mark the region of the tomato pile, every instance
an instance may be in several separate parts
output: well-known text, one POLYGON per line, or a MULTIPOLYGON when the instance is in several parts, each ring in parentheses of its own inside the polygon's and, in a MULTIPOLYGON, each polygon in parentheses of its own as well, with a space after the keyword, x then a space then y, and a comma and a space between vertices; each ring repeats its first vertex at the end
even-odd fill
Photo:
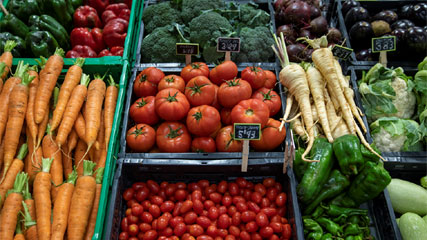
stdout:
POLYGON ((121 221, 121 232, 119 236, 119 240, 152 240, 157 239, 162 240, 175 239, 190 240, 239 239, 243 240, 252 239, 291 239, 291 227, 286 218, 286 208, 287 196, 282 190, 282 185, 271 178, 264 179, 262 183, 254 183, 240 177, 233 182, 222 181, 217 184, 210 184, 208 180, 202 180, 187 184, 183 182, 172 183, 164 182, 160 184, 152 180, 134 183, 131 188, 124 191, 123 197, 127 202, 126 216, 121 221))
POLYGON ((226 61, 210 70, 206 64, 201 62, 192 63, 183 68, 180 75, 166 75, 161 70, 154 67, 147 68, 140 72, 134 81, 133 94, 139 98, 130 106, 129 115, 136 125, 128 129, 126 139, 128 147, 134 152, 238 152, 242 151, 243 141, 234 140, 232 123, 260 123, 262 129, 261 140, 251 141, 251 147, 258 151, 272 151, 282 143, 286 135, 285 127, 279 132, 280 121, 273 118, 281 109, 281 99, 279 94, 273 90, 277 81, 276 76, 273 72, 256 67, 248 67, 243 70, 238 79, 238 69, 235 63, 231 61, 226 61))

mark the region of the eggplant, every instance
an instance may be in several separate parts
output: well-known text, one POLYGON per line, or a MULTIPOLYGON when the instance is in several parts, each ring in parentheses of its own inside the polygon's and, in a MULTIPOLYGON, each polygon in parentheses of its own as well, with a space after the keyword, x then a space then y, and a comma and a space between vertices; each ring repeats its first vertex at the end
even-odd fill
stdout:
POLYGON ((399 17, 403 19, 411 19, 413 15, 413 9, 414 5, 408 4, 409 5, 405 5, 400 9, 399 13, 399 17))
POLYGON ((276 33, 279 37, 281 32, 282 32, 286 41, 286 43, 291 44, 295 42, 298 35, 297 33, 291 24, 286 24, 288 25, 282 25, 277 28, 276 33))
POLYGON ((337 29, 332 27, 328 29, 327 37, 328 43, 335 43, 337 44, 341 42, 342 36, 341 32, 337 29))
POLYGON ((416 25, 411 21, 406 19, 402 19, 397 21, 391 25, 392 30, 399 28, 403 29, 407 29, 411 27, 413 27, 416 25))
POLYGON ((371 46, 371 39, 374 35, 372 27, 370 23, 365 21, 359 21, 352 26, 350 30, 349 35, 352 45, 362 48, 371 46))
POLYGON ((369 17, 369 13, 368 12, 365 8, 361 7, 357 7, 350 9, 347 13, 345 17, 345 24, 348 28, 357 22, 362 21, 368 21, 369 17))
POLYGON ((371 48, 367 48, 369 49, 363 49, 357 52, 356 53, 356 60, 359 61, 372 61, 372 52, 371 48))
POLYGON ((423 28, 415 26, 408 29, 405 37, 406 39, 406 44, 409 49, 414 52, 417 53, 425 54, 427 50, 427 31, 423 28))
POLYGON ((391 32, 391 36, 392 35, 396 37, 396 46, 398 46, 402 44, 403 47, 403 43, 407 40, 406 39, 407 30, 405 29, 398 28, 394 30, 391 32))
POLYGON ((343 16, 345 16, 349 10, 355 7, 361 7, 360 2, 353 0, 346 0, 346 1, 342 3, 342 12, 343 16))
POLYGON ((374 16, 372 20, 381 20, 385 21, 390 24, 391 24, 398 20, 398 16, 396 12, 389 10, 385 10, 378 13, 374 16))
POLYGON ((413 18, 412 18, 417 25, 422 26, 426 25, 427 19, 427 3, 421 3, 414 5, 413 10, 413 18))

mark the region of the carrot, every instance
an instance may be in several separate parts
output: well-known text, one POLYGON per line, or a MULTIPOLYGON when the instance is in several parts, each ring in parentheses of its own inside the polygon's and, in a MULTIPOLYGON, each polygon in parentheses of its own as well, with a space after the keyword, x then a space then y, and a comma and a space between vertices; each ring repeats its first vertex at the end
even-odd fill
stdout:
POLYGON ((68 177, 67 181, 62 184, 59 189, 57 198, 54 203, 53 211, 52 234, 51 240, 63 240, 67 225, 70 208, 71 201, 73 194, 75 186, 74 187, 77 177, 77 172, 74 170, 68 177))
POLYGON ((109 79, 109 86, 106 90, 104 106, 104 114, 105 136, 105 148, 108 149, 109 142, 111 134, 114 117, 118 94, 118 88, 117 83, 116 85, 113 78, 110 74, 109 79))
POLYGON ((53 159, 51 158, 42 158, 42 168, 40 172, 38 172, 35 178, 33 186, 33 193, 35 202, 36 210, 36 217, 38 237, 41 240, 46 240, 50 239, 51 235, 51 205, 52 207, 51 198, 51 180, 50 169, 53 159))
POLYGON ((0 170, 2 169, 4 156, 4 141, 2 141, 0 145, 0 170))
POLYGON ((79 138, 77 134, 77 133, 74 128, 70 131, 72 132, 69 134, 67 142, 68 146, 68 150, 67 155, 70 155, 70 152, 73 151, 77 144, 78 138, 79 138))
MULTIPOLYGON (((30 185, 32 186, 33 181, 36 174, 37 168, 41 163, 42 153, 40 147, 39 149, 35 149, 34 142, 30 134, 27 135, 27 140, 28 150, 29 154, 25 157, 24 171, 28 174, 29 180, 30 185)), ((28 131, 28 127, 27 125, 27 129, 28 131)))
MULTIPOLYGON (((8 122, 7 122, 4 140, 5 141, 4 152, 4 159, 3 178, 6 174, 6 173, 12 162, 17 150, 24 121, 27 107, 28 95, 28 84, 31 82, 32 78, 25 72, 24 76, 21 83, 15 86, 11 93, 10 100, 8 118, 8 122)), ((25 65, 25 69, 29 65, 25 65)))
POLYGON ((64 144, 68 137, 68 136, 72 129, 83 104, 87 93, 87 85, 89 81, 89 76, 84 73, 81 77, 81 81, 80 85, 76 86, 72 92, 71 96, 66 106, 64 114, 57 133, 56 140, 60 148, 64 144))
POLYGON ((22 205, 24 210, 23 217, 24 215, 24 220, 25 232, 24 232, 26 240, 36 240, 38 239, 37 232, 37 226, 35 220, 36 218, 31 216, 31 214, 28 205, 24 202, 22 202, 22 205))
POLYGON ((103 167, 96 169, 95 175, 96 173, 96 179, 95 177, 96 183, 96 189, 94 201, 92 209, 90 214, 88 226, 85 235, 84 239, 87 240, 91 240, 94 233, 94 232, 98 210, 100 197, 102 188, 102 184, 104 169, 103 167))
POLYGON ((104 114, 104 110, 102 110, 101 115, 101 123, 96 142, 99 144, 99 149, 94 148, 90 149, 93 150, 93 157, 92 161, 93 161, 98 164, 100 158, 102 153, 102 151, 107 149, 105 146, 105 135, 104 114))
POLYGON ((34 142, 34 146, 36 146, 37 137, 38 129, 37 125, 34 120, 34 103, 38 85, 39 84, 39 80, 37 70, 37 66, 33 66, 29 69, 28 73, 30 76, 34 76, 34 77, 33 81, 29 84, 29 94, 28 105, 25 119, 27 125, 29 129, 29 133, 31 136, 34 142))
POLYGON ((104 149, 103 149, 100 156, 99 160, 96 167, 95 168, 95 169, 103 167, 105 167, 105 164, 107 156, 107 151, 104 149))
POLYGON ((52 201, 54 201, 57 193, 57 186, 63 182, 63 175, 62 158, 62 154, 58 146, 53 139, 52 134, 50 130, 50 126, 49 123, 47 128, 48 133, 43 139, 42 145, 43 157, 46 158, 53 158, 53 161, 51 165, 50 172, 52 181, 54 186, 53 185, 51 195, 52 197, 52 201))
POLYGON ((5 79, 9 72, 11 67, 12 67, 13 56, 11 52, 13 49, 18 44, 14 41, 9 40, 5 42, 4 50, 3 54, 0 57, 0 62, 6 63, 5 64, 6 66, 0 78, 3 80, 5 79))
POLYGON ((46 63, 44 68, 40 75, 40 80, 36 95, 34 111, 35 115, 35 122, 39 125, 42 121, 46 114, 46 109, 48 105, 54 88, 57 82, 57 80, 62 70, 64 62, 63 59, 64 52, 61 48, 57 48, 54 55, 50 56, 46 63))
POLYGON ((82 176, 83 172, 83 160, 88 160, 87 156, 85 156, 85 152, 87 148, 87 145, 84 140, 80 139, 79 138, 74 154, 75 163, 77 170, 78 175, 81 176, 82 176))
POLYGON ((74 95, 74 89, 79 83, 82 76, 82 67, 85 61, 85 58, 77 58, 73 66, 70 67, 67 72, 63 83, 60 89, 58 98, 58 102, 54 111, 53 110, 52 125, 52 131, 58 127, 61 122, 63 115, 67 113, 67 108, 69 100, 71 100, 74 95))
POLYGON ((83 239, 86 229, 88 225, 89 218, 93 205, 96 193, 96 179, 92 176, 95 163, 88 161, 84 161, 83 165, 84 171, 82 176, 78 178, 76 184, 71 201, 70 210, 68 220, 68 227, 67 232, 68 240, 78 240, 83 239))
MULTIPOLYGON (((5 63, 1 62, 0 63, 0 76, 2 76, 5 71, 6 67, 7 67, 5 63)), ((4 79, 0 78, 0 93, 3 87, 3 80, 4 79)))
POLYGON ((16 225, 15 234, 14 238, 12 239, 17 240, 25 240, 25 237, 22 231, 21 226, 22 225, 21 222, 21 218, 18 214, 18 220, 16 225))
POLYGON ((0 210, 4 202, 7 191, 11 189, 12 188, 17 175, 23 170, 24 164, 23 160, 28 152, 27 144, 23 144, 21 147, 17 156, 13 161, 11 166, 4 179, 4 180, 0 185, 0 210))
POLYGON ((34 219, 36 218, 35 205, 34 199, 33 199, 29 190, 29 185, 27 181, 23 190, 24 203, 27 205, 29 213, 32 219, 34 219))
POLYGON ((45 134, 46 130, 49 120, 49 106, 47 106, 46 116, 44 118, 42 122, 42 123, 39 124, 38 127, 37 141, 36 148, 40 148, 39 147, 42 141, 45 134))
POLYGON ((97 139, 97 135, 100 127, 101 117, 101 112, 105 94, 106 86, 104 82, 100 77, 96 75, 94 80, 89 84, 86 104, 85 109, 85 122, 86 126, 85 133, 85 137, 88 148, 86 152, 88 152, 97 139))
POLYGON ((67 144, 63 146, 62 150, 62 158, 63 172, 64 176, 68 176, 73 170, 72 163, 73 165, 71 156, 69 156, 68 146, 67 144))
POLYGON ((22 190, 27 180, 27 174, 21 172, 17 175, 15 180, 13 189, 9 190, 5 200, 4 205, 0 213, 0 239, 5 240, 12 240, 13 238, 18 219, 18 215, 21 210, 21 202, 23 201, 22 190))
POLYGON ((86 141, 85 135, 85 131, 86 125, 85 120, 82 114, 80 113, 79 113, 75 122, 74 128, 78 135, 78 137, 86 141))

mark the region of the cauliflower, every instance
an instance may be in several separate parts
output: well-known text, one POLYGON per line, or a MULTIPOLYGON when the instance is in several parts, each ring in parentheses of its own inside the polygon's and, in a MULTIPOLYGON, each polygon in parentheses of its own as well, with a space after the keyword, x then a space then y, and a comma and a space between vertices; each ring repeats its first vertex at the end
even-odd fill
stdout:
POLYGON ((394 137, 383 128, 380 128, 379 132, 372 134, 372 138, 374 139, 375 145, 381 152, 399 152, 407 138, 405 135, 401 135, 395 136, 394 137))

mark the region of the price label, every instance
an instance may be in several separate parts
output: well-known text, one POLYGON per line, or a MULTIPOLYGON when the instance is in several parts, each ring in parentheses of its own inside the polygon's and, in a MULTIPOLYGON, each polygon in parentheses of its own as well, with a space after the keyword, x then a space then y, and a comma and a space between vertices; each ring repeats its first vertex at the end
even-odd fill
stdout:
POLYGON ((234 139, 237 140, 259 140, 261 136, 261 124, 257 123, 235 123, 234 126, 234 139))
POLYGON ((334 45, 333 50, 332 48, 333 55, 337 57, 345 60, 350 56, 353 51, 353 49, 348 48, 338 45, 334 45))
POLYGON ((176 54, 179 55, 199 55, 199 44, 193 43, 176 43, 176 54))
POLYGON ((218 44, 217 45, 217 52, 239 52, 240 50, 240 38, 221 38, 221 37, 217 39, 218 44))
POLYGON ((391 51, 395 51, 396 49, 396 37, 394 36, 385 36, 387 37, 372 38, 372 52, 391 51))

